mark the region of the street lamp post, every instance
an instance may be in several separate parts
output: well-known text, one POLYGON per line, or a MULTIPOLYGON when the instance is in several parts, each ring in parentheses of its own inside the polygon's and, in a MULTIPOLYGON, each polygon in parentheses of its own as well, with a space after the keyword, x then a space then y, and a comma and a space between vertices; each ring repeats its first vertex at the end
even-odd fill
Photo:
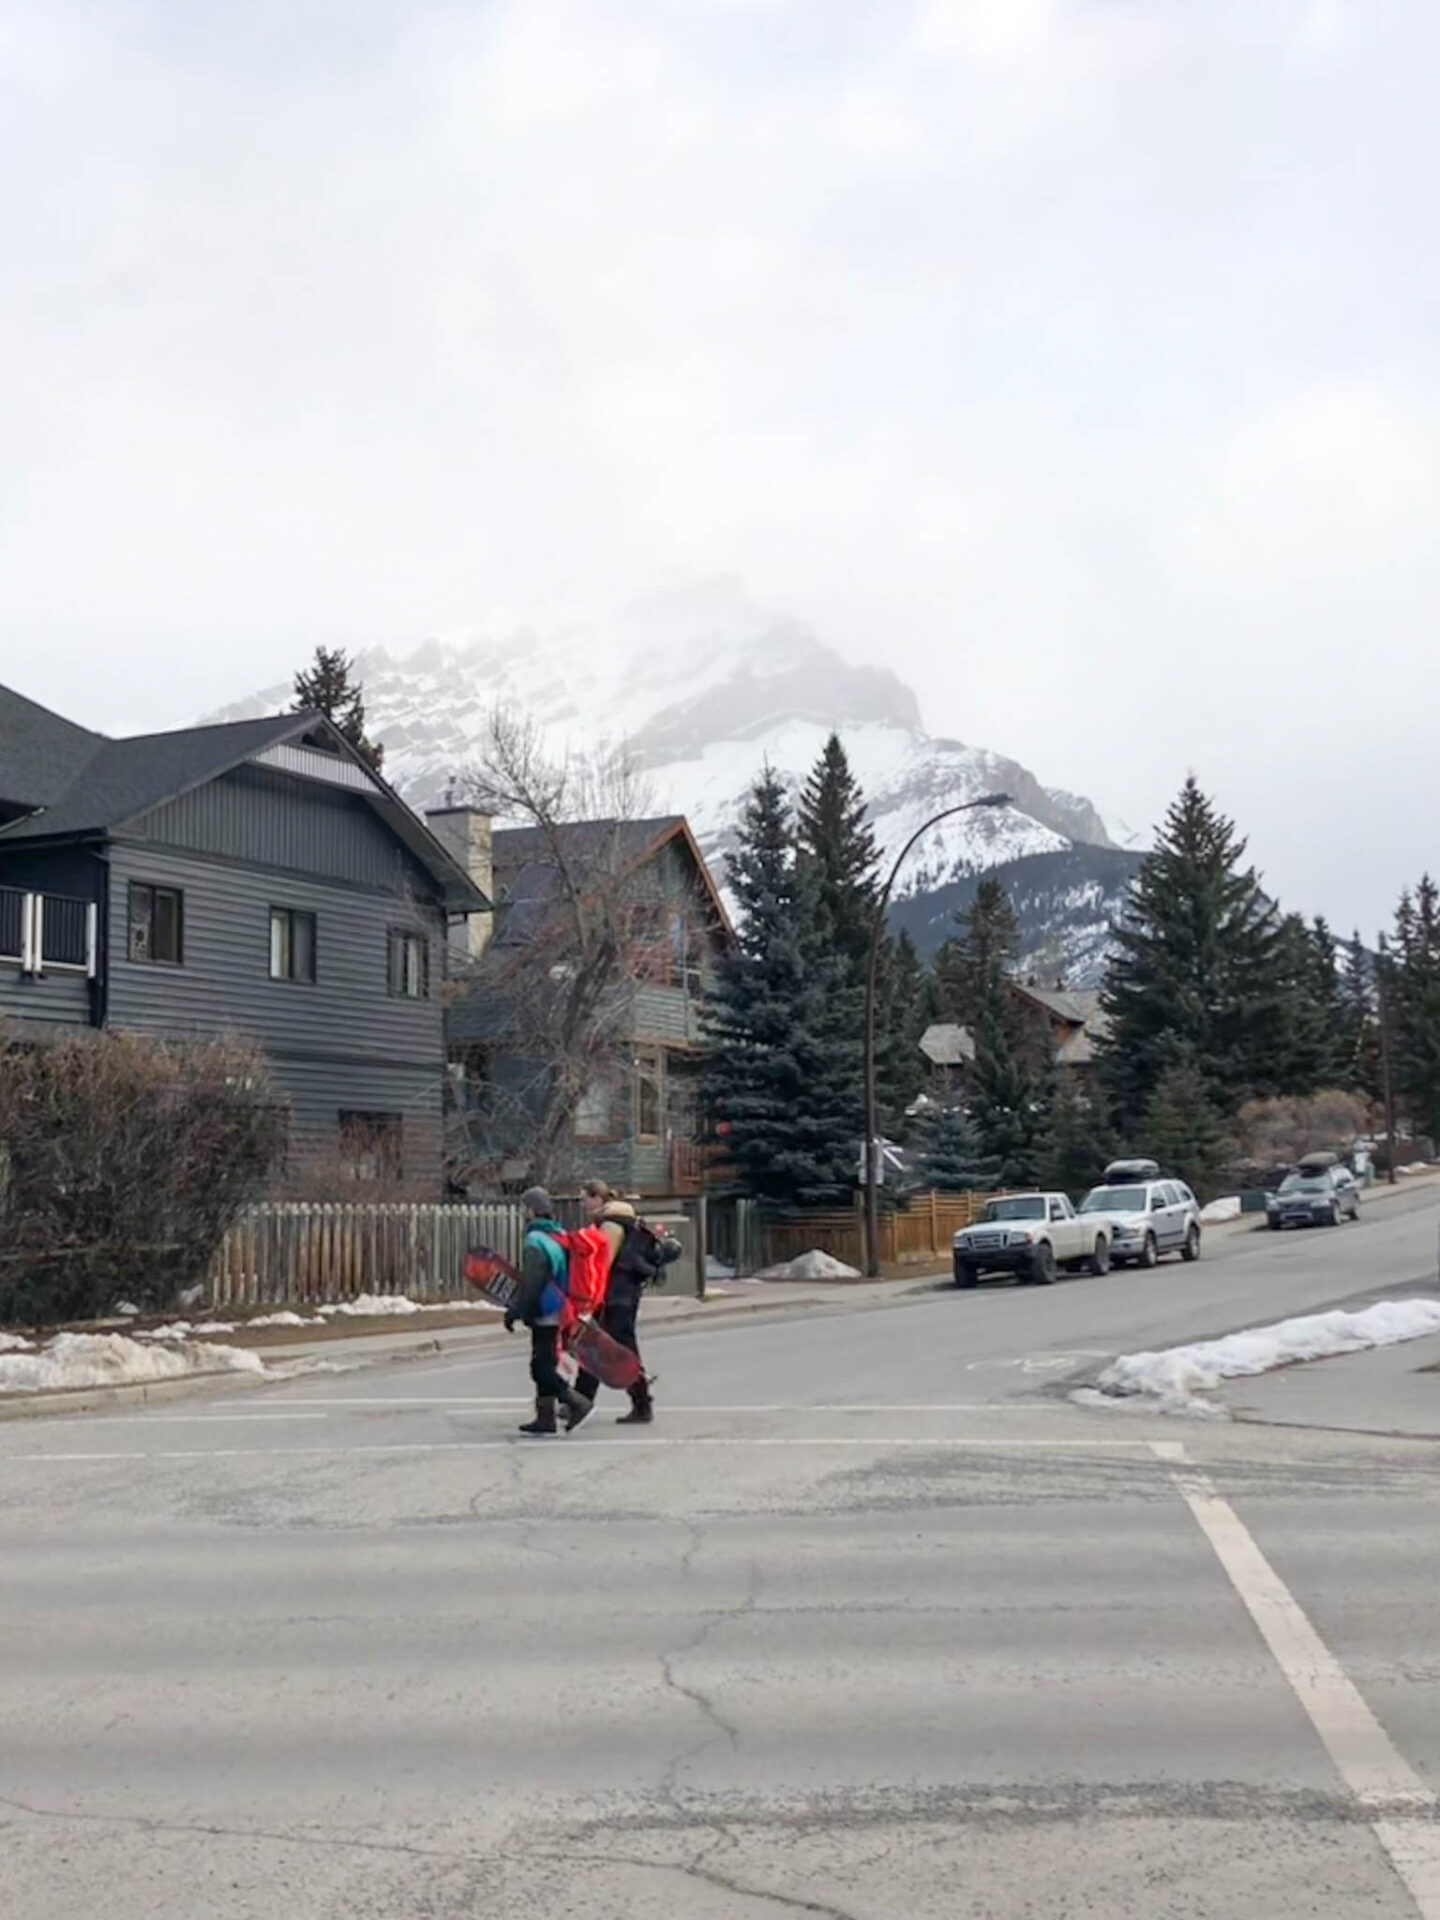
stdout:
POLYGON ((902 848, 895 861, 875 906, 868 960, 865 1008, 864 1081, 866 1130, 864 1156, 866 1266, 869 1277, 877 1277, 880 1271, 878 1131, 878 1108, 876 1062, 876 1000, 878 959, 891 893, 904 862, 919 840, 942 821, 965 811, 1010 805, 1011 796, 998 792, 943 809, 919 827, 902 848))
POLYGON ((1396 1121, 1391 1058, 1389 1008, 1386 990, 1387 950, 1383 933, 1378 940, 1376 965, 1377 1007, 1379 1019, 1383 1095, 1386 1120, 1388 1169, 1387 1180, 1392 1187, 1397 1184, 1396 1121))

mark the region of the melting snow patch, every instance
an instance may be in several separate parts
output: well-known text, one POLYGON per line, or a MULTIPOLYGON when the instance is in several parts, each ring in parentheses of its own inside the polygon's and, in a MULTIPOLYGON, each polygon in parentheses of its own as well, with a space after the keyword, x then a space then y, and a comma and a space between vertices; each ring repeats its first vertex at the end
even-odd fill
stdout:
POLYGON ((1242 1211, 1240 1196, 1231 1195, 1215 1199, 1202 1209, 1200 1217, 1205 1224, 1219 1224, 1238 1218, 1242 1211))
POLYGON ((23 1336, 8 1333, 0 1332, 0 1353, 33 1351, 34 1343, 23 1336))
POLYGON ((256 1354, 232 1347, 196 1343, 170 1344, 142 1343, 127 1336, 60 1333, 37 1352, 0 1354, 0 1393, 22 1393, 117 1386, 146 1383, 217 1371, 240 1371, 264 1374, 264 1364, 256 1354))
POLYGON ((1100 1375, 1096 1389, 1082 1390, 1071 1398, 1089 1406, 1128 1403, 1141 1410, 1223 1417, 1225 1409, 1203 1397, 1226 1379, 1261 1374, 1289 1364, 1327 1358, 1440 1333, 1440 1298, 1381 1303, 1354 1313, 1338 1311, 1297 1318, 1233 1334, 1218 1340, 1120 1357, 1100 1375))
POLYGON ((768 1268, 759 1277, 763 1279, 797 1280, 853 1279, 861 1277, 858 1270, 819 1250, 811 1250, 786 1263, 768 1268))
POLYGON ((364 1294, 350 1301, 321 1306, 318 1311, 321 1316, 370 1317, 406 1316, 421 1312, 442 1312, 461 1311, 494 1312, 492 1302, 463 1299, 421 1304, 404 1296, 364 1294))
POLYGON ((253 1318, 245 1322, 246 1330, 280 1327, 301 1327, 323 1323, 318 1316, 308 1318, 289 1310, 283 1310, 253 1318))

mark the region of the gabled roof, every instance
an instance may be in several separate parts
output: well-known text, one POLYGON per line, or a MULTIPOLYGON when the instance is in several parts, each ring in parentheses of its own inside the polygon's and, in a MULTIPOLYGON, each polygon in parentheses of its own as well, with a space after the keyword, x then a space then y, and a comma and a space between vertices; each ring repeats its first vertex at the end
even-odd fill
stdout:
POLYGON ((52 804, 68 789, 86 763, 105 743, 104 738, 62 718, 6 687, 0 685, 0 818, 52 804))
POLYGON ((689 851, 720 926, 729 932, 729 918, 713 878, 684 816, 665 816, 639 821, 604 820, 564 823, 551 830, 534 827, 496 830, 492 836, 492 860, 497 905, 504 909, 497 931, 498 944, 527 945, 540 935, 568 881, 579 888, 630 874, 656 856, 667 845, 678 839, 689 851))
POLYGON ((1048 990, 1013 981, 1014 990, 1066 1024, 1078 1027, 1093 1025, 1100 1010, 1101 995, 1097 990, 1048 990))
POLYGON ((320 739, 336 761, 361 770, 352 786, 443 888, 447 906, 458 912, 485 910, 490 904, 452 854, 323 715, 303 712, 113 740, 81 729, 5 688, 0 688, 0 848, 13 843, 103 838, 119 832, 155 808, 217 778, 273 748, 320 739), (13 801, 29 810, 5 824, 6 786, 16 785, 13 801))
POLYGON ((920 1049, 935 1066, 956 1066, 973 1064, 976 1057, 976 1046, 972 1034, 965 1026, 954 1023, 936 1023, 927 1027, 920 1040, 920 1049))

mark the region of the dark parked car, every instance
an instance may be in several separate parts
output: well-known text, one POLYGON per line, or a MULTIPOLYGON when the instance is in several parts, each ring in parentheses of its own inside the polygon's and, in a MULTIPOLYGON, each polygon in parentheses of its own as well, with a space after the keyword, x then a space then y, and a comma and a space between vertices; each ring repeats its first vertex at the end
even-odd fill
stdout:
POLYGON ((1268 1224, 1271 1230, 1278 1231, 1288 1226, 1338 1226, 1345 1217, 1358 1222, 1360 1210, 1359 1188, 1353 1176, 1333 1155, 1304 1159, 1285 1177, 1277 1191, 1267 1196, 1266 1207, 1268 1224))

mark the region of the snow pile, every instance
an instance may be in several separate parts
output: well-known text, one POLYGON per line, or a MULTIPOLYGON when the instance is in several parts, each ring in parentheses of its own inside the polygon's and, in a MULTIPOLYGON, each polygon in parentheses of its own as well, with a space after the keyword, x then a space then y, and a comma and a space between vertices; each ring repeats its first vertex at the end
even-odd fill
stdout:
POLYGON ((324 1323, 318 1316, 308 1318, 289 1310, 283 1310, 252 1318, 245 1323, 247 1330, 281 1327, 302 1327, 324 1323))
POLYGON ((758 1277, 773 1280, 826 1280, 853 1279, 861 1277, 858 1271, 819 1249, 807 1252, 788 1262, 768 1268, 758 1277))
POLYGON ((236 1371, 264 1374, 264 1364, 256 1354, 232 1347, 189 1342, 177 1345, 142 1343, 120 1334, 105 1335, 60 1333, 35 1352, 0 1354, 0 1395, 130 1385, 174 1379, 205 1372, 236 1371))
POLYGON ((194 1337, 207 1337, 235 1332, 235 1323, 212 1321, 195 1324, 185 1321, 176 1321, 154 1329, 136 1329, 133 1338, 144 1340, 182 1340, 194 1337))
POLYGON ((1386 1346, 1440 1332, 1440 1298, 1381 1303, 1354 1313, 1339 1310, 1289 1320, 1236 1333, 1218 1340, 1120 1357, 1099 1376, 1098 1391, 1083 1391, 1074 1398, 1092 1406, 1115 1400, 1138 1402, 1152 1411, 1209 1415, 1224 1411, 1203 1397, 1226 1379, 1261 1374, 1283 1366, 1386 1346))
POLYGON ((424 1312, 448 1312, 459 1311, 494 1312, 493 1302, 470 1299, 458 1299, 429 1303, 416 1302, 404 1296, 364 1294, 350 1301, 324 1305, 317 1310, 321 1318, 340 1317, 385 1317, 406 1316, 424 1312))
POLYGON ((1242 1210, 1240 1196, 1231 1195, 1215 1199, 1202 1209, 1200 1217, 1205 1224, 1218 1224, 1230 1221, 1239 1217, 1242 1210))
POLYGON ((8 1333, 0 1332, 0 1353, 26 1351, 34 1351, 34 1343, 23 1336, 8 1333))

